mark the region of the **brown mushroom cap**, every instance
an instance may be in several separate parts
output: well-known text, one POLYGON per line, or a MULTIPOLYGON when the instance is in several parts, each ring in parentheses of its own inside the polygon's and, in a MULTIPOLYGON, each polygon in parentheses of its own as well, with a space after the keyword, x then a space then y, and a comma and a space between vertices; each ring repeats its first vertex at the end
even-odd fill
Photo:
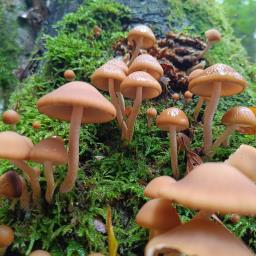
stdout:
POLYGON ((151 29, 147 26, 143 25, 139 25, 135 27, 128 33, 128 39, 129 43, 133 43, 134 40, 137 44, 139 38, 142 38, 142 43, 141 47, 145 49, 147 49, 151 47, 155 44, 156 40, 155 36, 151 29))
POLYGON ((71 81, 75 79, 75 74, 73 70, 66 70, 64 73, 64 78, 69 81, 71 81))
POLYGON ((106 64, 116 65, 118 67, 127 75, 128 73, 128 67, 127 65, 124 61, 114 58, 108 61, 107 62, 106 64))
POLYGON ((41 124, 40 121, 34 121, 32 125, 33 128, 36 129, 40 129, 41 128, 41 124))
POLYGON ((169 131, 169 129, 171 126, 175 126, 177 131, 179 131, 187 129, 189 126, 189 122, 187 117, 185 113, 181 110, 177 108, 173 107, 166 109, 160 113, 160 114, 157 118, 156 122, 158 127, 162 130, 165 131, 169 131))
POLYGON ((143 71, 137 71, 127 76, 121 84, 120 88, 123 95, 128 98, 135 99, 136 97, 136 91, 137 87, 142 87, 142 98, 145 99, 149 99, 154 98, 160 95, 162 91, 162 89, 160 85, 152 76, 147 73, 143 71))
POLYGON ((189 74, 188 79, 189 82, 193 79, 201 75, 202 73, 203 75, 204 70, 202 69, 197 69, 195 70, 194 70, 189 74))
POLYGON ((228 110, 223 116, 221 122, 227 126, 234 125, 239 125, 239 127, 251 127, 256 125, 256 118, 253 112, 253 111, 246 107, 238 106, 239 107, 234 107, 228 110))
POLYGON ((222 83, 220 96, 229 96, 240 93, 246 88, 247 84, 243 77, 232 68, 226 65, 222 64, 215 64, 204 70, 204 72, 199 76, 191 80, 189 84, 189 90, 194 94, 205 97, 210 97, 212 92, 211 92, 215 82, 220 82, 222 83))
POLYGON ((71 82, 64 85, 55 90, 39 99, 37 106, 40 112, 49 116, 49 117, 56 118, 62 120, 70 121, 72 112, 74 106, 82 106, 84 110, 82 121, 82 123, 100 123, 107 122, 115 118, 116 114, 116 111, 114 107, 96 88, 89 84, 84 82, 78 81, 74 81, 76 82, 71 82))
POLYGON ((115 91, 120 91, 120 85, 122 81, 126 78, 126 76, 123 70, 118 66, 114 64, 110 64, 109 63, 105 64, 96 70, 91 77, 92 84, 99 89, 103 90, 104 91, 109 91, 109 84, 108 80, 111 79, 115 80, 114 81, 115 91))
POLYGON ((157 80, 159 80, 163 74, 163 69, 157 60, 157 59, 148 54, 142 54, 135 58, 135 59, 132 63, 130 67, 129 66, 128 74, 130 74, 137 71, 144 71, 148 73, 157 80))
POLYGON ((14 239, 14 232, 9 226, 5 225, 0 225, 0 248, 9 247, 7 246, 11 245, 14 239))
POLYGON ((15 160, 23 160, 28 159, 29 152, 33 146, 33 145, 30 139, 15 132, 9 131, 5 131, 7 132, 1 132, 0 135, 0 158, 4 159, 15 160))
POLYGON ((19 176, 16 172, 12 171, 8 171, 0 176, 0 196, 4 196, 8 198, 17 198, 21 196, 22 192, 22 182, 19 176))
POLYGON ((149 182, 144 191, 144 195, 147 197, 152 198, 159 198, 160 196, 160 190, 165 187, 167 187, 167 188, 171 185, 176 182, 176 180, 169 176, 160 176, 156 178, 149 182))
POLYGON ((150 229, 164 230, 168 230, 173 228, 181 224, 180 221, 179 216, 175 208, 171 205, 171 201, 165 199, 161 199, 157 198, 158 199, 153 199, 144 204, 138 213, 136 217, 136 222, 139 226, 150 229))
POLYGON ((29 159, 36 162, 41 162, 50 161, 57 165, 66 164, 68 159, 67 151, 66 150, 64 146, 64 141, 59 137, 51 137, 53 138, 48 138, 41 141, 32 148, 29 154, 29 159))
POLYGON ((233 166, 223 163, 205 163, 196 167, 186 176, 182 179, 168 187, 159 188, 159 196, 171 200, 193 209, 198 209, 213 212, 219 212, 223 214, 237 213, 243 215, 256 215, 256 203, 255 199, 256 189, 256 185, 248 178, 233 166))
POLYGON ((184 96, 186 99, 190 99, 194 96, 193 95, 190 91, 186 91, 184 94, 184 96))
POLYGON ((51 254, 46 251, 42 250, 35 250, 37 251, 33 251, 29 256, 51 256, 51 254))
POLYGON ((20 120, 20 116, 16 111, 12 110, 8 110, 4 112, 2 116, 3 122, 6 124, 14 125, 18 123, 20 120))
POLYGON ((148 109, 147 112, 147 116, 152 117, 156 117, 157 115, 157 110, 154 108, 152 107, 148 109))
POLYGON ((233 166, 243 173, 245 175, 255 182, 256 182, 256 173, 255 164, 256 154, 256 150, 254 147, 247 145, 242 144, 234 153, 229 156, 228 160, 227 160, 224 162, 233 166))
MULTIPOLYGON (((242 134, 253 135, 255 135, 256 133, 256 125, 252 127, 241 127, 237 128, 237 131, 242 134)), ((254 113, 254 114, 256 118, 256 107, 253 106, 248 108, 254 113)))
POLYGON ((187 223, 186 223, 177 227, 150 240, 147 245, 145 251, 145 256, 152 256, 167 252, 174 250, 183 254, 189 255, 204 256, 225 256, 229 255, 236 256, 252 256, 254 255, 250 249, 245 246, 242 241, 237 238, 229 231, 219 223, 215 223, 209 220, 203 219, 195 219, 187 223))
POLYGON ((206 39, 207 37, 208 42, 215 43, 220 41, 221 39, 221 35, 219 31, 215 29, 209 29, 211 30, 207 30, 205 33, 206 39))

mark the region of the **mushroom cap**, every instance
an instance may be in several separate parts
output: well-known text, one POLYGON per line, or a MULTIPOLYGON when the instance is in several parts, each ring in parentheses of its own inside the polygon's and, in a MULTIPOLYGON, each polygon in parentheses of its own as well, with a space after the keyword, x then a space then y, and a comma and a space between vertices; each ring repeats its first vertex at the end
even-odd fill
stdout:
POLYGON ((33 145, 30 139, 15 132, 10 131, 0 132, 0 158, 2 159, 17 160, 24 160, 28 159, 29 152, 33 146, 33 145))
POLYGON ((155 229, 163 231, 171 229, 181 224, 179 217, 179 216, 176 210, 172 205, 170 200, 163 199, 157 198, 158 199, 153 199, 144 204, 136 216, 136 223, 140 226, 149 229, 155 229))
POLYGON ((208 42, 215 43, 220 41, 221 39, 221 35, 219 31, 215 29, 210 29, 206 31, 205 34, 206 37, 208 42))
POLYGON ((240 93, 247 87, 247 83, 241 75, 232 68, 226 65, 222 64, 215 64, 204 70, 204 72, 199 76, 191 80, 189 84, 189 90, 194 94, 205 97, 210 97, 212 92, 212 88, 216 82, 221 82, 221 91, 220 96, 229 96, 240 93))
POLYGON ((22 182, 19 176, 16 172, 12 171, 8 171, 0 176, 0 196, 4 196, 8 198, 17 198, 21 196, 22 192, 22 182))
POLYGON ((133 29, 129 31, 128 35, 128 39, 129 43, 133 43, 133 41, 135 41, 137 45, 139 38, 142 38, 142 43, 141 48, 147 49, 151 47, 155 44, 156 40, 155 36, 151 29, 147 26, 143 25, 138 25, 133 28, 133 29))
POLYGON ((256 215, 256 203, 255 198, 256 190, 256 186, 252 181, 233 166, 223 163, 205 163, 196 167, 186 176, 182 179, 168 187, 159 188, 159 194, 161 198, 165 198, 181 204, 188 208, 197 209, 213 212, 218 212, 224 214, 228 214, 235 213, 243 215, 256 215))
POLYGON ((33 129, 40 129, 41 128, 41 124, 40 121, 34 121, 32 125, 33 129))
POLYGON ((46 251, 42 250, 35 250, 37 251, 33 251, 29 256, 51 256, 51 254, 46 251))
POLYGON ((152 108, 147 109, 147 116, 152 117, 156 117, 157 115, 157 111, 154 107, 150 107, 152 108))
POLYGON ((147 245, 145 251, 145 256, 152 256, 167 252, 174 250, 183 254, 189 255, 204 256, 225 256, 229 255, 236 256, 252 256, 254 255, 250 249, 246 247, 242 241, 235 237, 232 233, 219 223, 215 223, 209 220, 203 219, 193 219, 193 220, 177 227, 150 240, 147 245))
POLYGON ((248 145, 242 144, 234 153, 229 156, 229 157, 225 162, 226 164, 230 164, 236 168, 253 181, 256 182, 256 172, 255 165, 256 153, 256 149, 253 147, 248 145))
POLYGON ((137 71, 144 71, 148 73, 157 80, 159 80, 163 74, 164 74, 163 69, 157 60, 157 59, 148 54, 142 54, 137 57, 134 60, 129 68, 128 73, 129 74, 130 74, 137 71))
POLYGON ((5 225, 0 225, 0 248, 9 247, 7 246, 11 245, 14 239, 14 232, 9 226, 5 225))
POLYGON ((89 84, 84 82, 78 81, 74 81, 66 84, 53 91, 39 99, 37 103, 37 107, 41 113, 48 115, 49 117, 56 118, 62 120, 70 121, 72 112, 74 106, 80 106, 84 108, 84 111, 82 119, 82 123, 100 123, 107 122, 114 119, 116 116, 116 111, 112 103, 107 100, 96 88, 89 84))
POLYGON ((113 79, 114 81, 115 91, 120 91, 120 85, 122 81, 126 78, 126 76, 122 68, 121 69, 118 65, 106 63, 95 71, 91 77, 92 84, 99 89, 100 89, 104 91, 109 91, 109 79, 113 79))
POLYGON ((16 124, 20 121, 20 115, 14 110, 8 110, 4 112, 2 116, 2 119, 5 124, 15 125, 16 124))
POLYGON ((74 71, 69 69, 70 70, 66 70, 64 73, 64 78, 69 81, 70 81, 74 80, 76 76, 75 75, 74 71))
POLYGON ((253 111, 246 107, 239 106, 237 107, 233 107, 226 112, 223 116, 221 122, 227 126, 235 125, 239 125, 239 127, 251 127, 256 125, 256 118, 253 112, 253 111))
MULTIPOLYGON (((252 127, 241 127, 237 128, 237 131, 242 134, 253 135, 255 135, 256 133, 256 125, 252 127)), ((249 107, 250 111, 251 110, 254 114, 256 118, 256 107, 252 106, 254 107, 249 107)))
POLYGON ((172 127, 176 127, 176 130, 179 131, 187 129, 189 126, 189 122, 187 117, 185 113, 181 110, 177 108, 173 107, 166 109, 160 113, 160 114, 157 118, 156 122, 158 127, 162 130, 165 131, 169 131, 169 128, 172 127))
POLYGON ((67 152, 64 146, 64 142, 62 138, 58 137, 50 137, 52 138, 48 138, 41 141, 32 148, 29 154, 29 159, 33 161, 42 163, 43 162, 48 161, 52 162, 57 165, 67 164, 68 158, 67 152))
POLYGON ((196 69, 194 70, 189 74, 188 79, 189 82, 193 79, 201 75, 202 73, 203 75, 204 70, 202 69, 196 69))
POLYGON ((128 67, 126 63, 122 60, 115 58, 112 59, 108 61, 107 62, 106 64, 116 65, 117 66, 127 75, 128 73, 128 67))
POLYGON ((160 190, 165 187, 167 188, 172 185, 172 184, 176 182, 176 180, 169 176, 160 176, 156 178, 149 182, 144 191, 144 195, 147 197, 154 199, 155 198, 160 198, 160 190))
POLYGON ((132 73, 125 78, 121 84, 120 88, 121 92, 124 96, 128 98, 135 99, 136 97, 136 90, 138 87, 142 87, 142 98, 145 99, 149 99, 154 98, 160 95, 162 91, 162 89, 160 85, 157 80, 155 80, 152 76, 147 73, 143 71, 137 71, 132 73))
POLYGON ((187 99, 191 99, 193 95, 190 91, 187 90, 184 94, 184 97, 187 99))

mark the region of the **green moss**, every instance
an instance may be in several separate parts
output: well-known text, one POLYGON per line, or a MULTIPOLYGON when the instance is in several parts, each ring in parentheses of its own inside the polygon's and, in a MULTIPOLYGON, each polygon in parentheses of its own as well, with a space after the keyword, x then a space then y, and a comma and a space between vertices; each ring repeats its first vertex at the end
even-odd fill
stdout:
MULTIPOLYGON (((86 125, 82 127, 80 142, 80 167, 79 176, 74 190, 68 194, 60 195, 57 188, 53 204, 49 206, 43 201, 42 209, 25 213, 17 206, 13 209, 9 209, 9 203, 3 200, 0 212, 0 219, 2 223, 10 224, 16 230, 16 237, 12 250, 23 255, 28 255, 32 248, 42 248, 51 251, 52 255, 86 255, 93 250, 107 254, 107 240, 106 235, 96 230, 94 219, 105 221, 107 205, 110 205, 113 211, 113 223, 120 246, 118 254, 131 256, 143 254, 143 248, 147 240, 147 233, 135 224, 134 217, 144 202, 143 191, 144 186, 155 176, 171 173, 170 167, 168 135, 154 126, 150 129, 146 128, 146 119, 145 112, 148 106, 155 105, 159 112, 165 108, 175 105, 184 110, 191 119, 196 102, 185 104, 182 99, 176 103, 169 99, 146 102, 142 109, 135 127, 134 141, 127 147, 120 142, 120 133, 115 122, 99 125, 86 125), (97 160, 99 156, 103 156, 102 160, 97 160)), ((22 116, 22 120, 17 126, 17 132, 30 137, 35 144, 42 139, 54 135, 58 135, 64 138, 67 144, 68 123, 52 120, 45 116, 40 114, 35 107, 38 99, 43 95, 64 83, 63 72, 70 67, 75 70, 78 80, 88 81, 91 74, 94 70, 112 56, 111 44, 124 35, 121 27, 122 21, 129 18, 129 11, 121 5, 105 0, 95 0, 85 4, 75 13, 66 15, 62 22, 57 24, 58 35, 54 37, 45 36, 45 44, 47 50, 43 56, 43 65, 40 73, 28 78, 24 83, 23 90, 14 92, 9 105, 18 105, 18 111, 22 116), (96 39, 92 31, 95 24, 103 29, 100 37, 96 39), (39 120, 42 125, 41 129, 36 131, 32 129, 33 120, 39 120)), ((250 82, 255 73, 247 61, 245 53, 238 40, 233 37, 232 30, 227 22, 221 9, 212 1, 208 1, 199 5, 197 0, 186 0, 186 5, 180 1, 170 1, 170 23, 180 27, 180 31, 197 35, 202 35, 205 30, 214 26, 221 30, 224 38, 222 43, 212 48, 207 56, 208 63, 221 62, 230 64, 243 73, 250 82)), ((214 138, 225 128, 220 125, 220 119, 225 110, 232 106, 241 104, 254 105, 255 101, 251 96, 251 90, 238 96, 229 98, 221 101, 214 125, 214 138)), ((231 226, 232 231, 244 238, 255 249, 255 220, 245 217, 240 224, 231 226)), ((223 160, 242 143, 246 143, 256 146, 251 137, 235 134, 231 139, 231 146, 226 149, 218 149, 214 161, 223 160)), ((202 146, 202 129, 192 121, 194 129, 192 148, 196 148, 202 146)), ((55 174, 57 185, 62 181, 67 168, 61 167, 56 169, 55 174)), ((187 221, 194 213, 190 211, 178 206, 183 221, 187 221)), ((185 173, 185 157, 183 153, 179 157, 181 172, 185 173)), ((1 173, 12 167, 9 163, 4 161, 0 168, 1 173)), ((42 189, 45 190, 45 180, 42 173, 41 178, 42 189)), ((8 130, 8 126, 0 124, 0 131, 8 130)))

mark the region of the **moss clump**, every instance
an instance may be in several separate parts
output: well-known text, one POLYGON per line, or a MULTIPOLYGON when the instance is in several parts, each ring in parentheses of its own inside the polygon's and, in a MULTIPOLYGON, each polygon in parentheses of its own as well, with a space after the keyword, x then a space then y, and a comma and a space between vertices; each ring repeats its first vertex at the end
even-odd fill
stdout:
MULTIPOLYGON (((95 220, 105 222, 107 205, 111 205, 116 235, 120 245, 119 254, 130 256, 143 254, 143 248, 147 239, 147 234, 134 223, 134 217, 138 210, 144 202, 143 191, 144 185, 155 176, 171 173, 168 146, 167 133, 162 132, 154 126, 150 130, 146 126, 146 109, 151 105, 155 105, 159 112, 165 108, 174 105, 182 109, 191 117, 195 103, 184 104, 183 99, 175 103, 170 99, 146 102, 136 123, 134 138, 133 142, 127 147, 121 144, 119 131, 115 122, 101 125, 87 125, 82 128, 80 140, 80 167, 79 176, 74 190, 67 194, 61 195, 56 191, 53 204, 49 206, 43 201, 42 210, 36 210, 26 213, 20 210, 18 206, 13 209, 9 209, 10 204, 6 201, 2 201, 2 206, 0 210, 0 219, 2 223, 10 224, 16 231, 16 238, 12 249, 16 255, 28 255, 31 249, 41 248, 48 250, 54 255, 88 255, 92 250, 107 254, 107 242, 106 235, 98 231, 95 220), (98 161, 98 155, 103 158, 98 161)), ((62 22, 57 24, 58 35, 54 37, 45 36, 45 44, 47 50, 43 56, 44 63, 41 72, 25 80, 22 91, 16 91, 12 96, 10 105, 18 105, 18 112, 22 115, 22 120, 17 126, 17 132, 30 137, 35 144, 42 139, 57 134, 67 140, 68 124, 50 119, 40 114, 35 107, 38 98, 65 82, 63 78, 63 72, 67 69, 73 69, 76 73, 77 79, 89 81, 89 77, 94 70, 112 56, 111 44, 124 35, 121 26, 123 20, 129 18, 129 11, 124 7, 116 3, 105 0, 94 0, 84 4, 76 13, 66 15, 62 22), (103 29, 100 37, 95 37, 93 30, 95 24, 103 29), (33 130, 32 123, 36 120, 41 121, 41 130, 33 130)), ((182 23, 188 19, 190 26, 180 26, 180 31, 201 35, 207 29, 214 26, 220 29, 224 35, 223 42, 211 49, 207 57, 209 63, 222 62, 229 64, 243 73, 251 81, 251 70, 242 47, 232 34, 232 30, 226 20, 222 11, 213 1, 209 1, 205 4, 197 1, 187 0, 181 6, 180 1, 170 1, 170 22, 182 23)), ((253 105, 255 102, 250 91, 241 95, 222 100, 215 121, 214 137, 224 129, 220 124, 220 119, 224 111, 228 108, 235 105, 253 105)), ((230 228, 247 241, 255 249, 255 220, 245 217, 240 224, 234 225, 230 228)), ((256 146, 256 142, 252 141, 251 137, 235 134, 231 140, 231 146, 226 149, 219 149, 214 160, 223 160, 241 144, 245 143, 256 146)), ((200 147, 202 143, 202 129, 193 123, 194 134, 192 148, 200 147)), ((55 176, 59 185, 66 173, 66 168, 56 168, 55 176)), ((184 220, 189 219, 193 213, 180 207, 179 212, 184 220)), ((184 155, 180 154, 179 158, 181 172, 185 172, 185 166, 184 155)), ((0 168, 2 173, 12 166, 8 162, 3 162, 0 168)), ((0 131, 7 130, 7 126, 0 124, 0 131)), ((41 183, 44 190, 45 180, 42 173, 41 183)))

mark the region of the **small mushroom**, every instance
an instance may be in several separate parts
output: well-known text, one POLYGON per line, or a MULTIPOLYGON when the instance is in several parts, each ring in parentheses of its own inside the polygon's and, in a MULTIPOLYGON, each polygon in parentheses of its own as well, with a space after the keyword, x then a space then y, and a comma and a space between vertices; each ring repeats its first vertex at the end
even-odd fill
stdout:
MULTIPOLYGON (((240 127, 236 130, 241 134, 250 135, 256 135, 256 125, 252 127, 240 127)), ((254 114, 256 118, 256 107, 254 106, 248 108, 254 113, 254 114)), ((225 141, 225 146, 228 146, 228 138, 226 142, 225 141)))
POLYGON ((139 25, 135 27, 128 33, 128 41, 130 44, 134 44, 135 42, 135 46, 136 46, 129 63, 129 66, 133 63, 134 59, 139 55, 140 51, 141 48, 146 49, 150 48, 156 43, 156 39, 154 34, 150 28, 144 25, 139 25))
POLYGON ((50 256, 52 255, 48 252, 43 250, 35 250, 37 251, 33 251, 29 256, 50 256))
POLYGON ((193 96, 193 95, 190 91, 186 91, 184 94, 185 102, 187 103, 191 101, 193 96))
POLYGON ((5 253, 8 247, 13 243, 14 237, 14 232, 9 226, 5 225, 0 225, 0 256, 3 256, 5 253))
POLYGON ((220 96, 229 96, 240 93, 246 88, 247 84, 243 77, 233 69, 227 65, 221 64, 216 64, 204 70, 204 72, 199 76, 193 79, 189 83, 189 90, 194 94, 204 97, 209 97, 209 101, 207 101, 206 108, 204 115, 204 150, 206 153, 212 144, 212 123, 213 117, 217 107, 219 100, 220 96))
POLYGON ((173 93, 175 94, 171 94, 173 95, 171 96, 174 101, 178 101, 180 99, 180 95, 177 93, 173 93))
POLYGON ((41 128, 41 124, 40 121, 34 121, 32 125, 33 129, 37 129, 36 130, 41 128))
POLYGON ((150 75, 147 73, 143 71, 139 71, 132 73, 126 77, 123 81, 120 86, 120 90, 124 96, 133 99, 135 99, 132 109, 127 122, 127 129, 128 127, 127 135, 126 139, 130 142, 132 141, 133 134, 135 122, 140 109, 141 104, 143 99, 149 99, 154 98, 160 95, 162 91, 160 84, 150 75))
POLYGON ((179 175, 177 156, 177 142, 176 133, 177 131, 181 131, 187 129, 189 126, 189 122, 187 117, 185 113, 181 110, 177 108, 173 107, 167 109, 160 113, 160 114, 157 118, 157 125, 161 130, 170 132, 169 133, 170 145, 170 154, 172 171, 174 178, 178 179, 179 175))
POLYGON ((20 178, 16 172, 12 171, 8 171, 0 176, 0 196, 3 196, 9 198, 9 199, 16 198, 20 197, 22 193, 22 182, 20 178))
POLYGON ((68 159, 67 152, 64 146, 64 141, 59 137, 51 137, 53 138, 48 138, 41 141, 32 148, 29 154, 29 159, 33 161, 42 163, 44 166, 45 175, 47 183, 47 187, 45 195, 45 198, 48 203, 51 203, 54 192, 55 186, 54 178, 53 173, 53 166, 56 165, 63 165, 67 163, 68 159))
POLYGON ((2 116, 2 119, 5 124, 14 125, 16 125, 20 120, 20 115, 14 110, 8 110, 4 112, 2 116))
POLYGON ((67 81, 71 81, 75 80, 75 76, 76 78, 74 71, 69 69, 70 70, 66 70, 64 73, 64 77, 67 81))
POLYGON ((76 179, 79 165, 79 145, 80 129, 81 123, 103 123, 112 120, 116 117, 116 111, 113 105, 93 86, 87 83, 79 81, 75 81, 66 84, 53 91, 39 99, 37 106, 40 112, 54 118, 61 120, 70 121, 69 145, 68 150, 68 172, 60 188, 60 192, 63 193, 70 191, 72 189, 76 179))
POLYGON ((154 108, 152 107, 148 109, 146 113, 147 115, 147 126, 150 128, 152 125, 153 120, 157 115, 157 110, 154 108))
POLYGON ((212 46, 212 45, 221 41, 221 35, 219 31, 215 29, 210 29, 205 32, 205 36, 207 39, 207 44, 206 48, 202 51, 201 56, 203 56, 212 46))
POLYGON ((239 106, 240 107, 234 107, 228 110, 223 116, 221 121, 226 127, 225 131, 220 135, 209 149, 207 154, 212 157, 214 154, 214 150, 222 144, 238 127, 252 127, 256 126, 256 118, 253 112, 248 108, 239 106))

